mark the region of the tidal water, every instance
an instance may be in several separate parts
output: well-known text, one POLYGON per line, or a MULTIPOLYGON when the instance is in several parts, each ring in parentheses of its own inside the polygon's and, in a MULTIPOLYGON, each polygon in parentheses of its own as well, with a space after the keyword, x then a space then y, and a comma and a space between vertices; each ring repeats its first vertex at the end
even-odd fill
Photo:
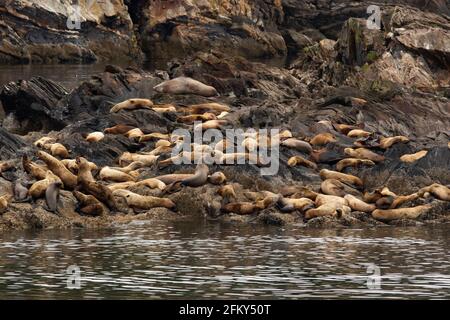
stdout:
POLYGON ((432 299, 450 298, 450 225, 435 227, 406 228, 390 227, 365 230, 310 230, 295 226, 287 228, 226 225, 217 223, 180 221, 176 222, 161 221, 156 223, 140 222, 110 230, 98 231, 86 230, 23 232, 0 235, 0 299, 66 299, 70 298, 113 299, 183 299, 245 299, 254 298, 281 299, 338 298, 361 299, 367 298, 432 299), (68 273, 79 268, 79 274, 68 273))

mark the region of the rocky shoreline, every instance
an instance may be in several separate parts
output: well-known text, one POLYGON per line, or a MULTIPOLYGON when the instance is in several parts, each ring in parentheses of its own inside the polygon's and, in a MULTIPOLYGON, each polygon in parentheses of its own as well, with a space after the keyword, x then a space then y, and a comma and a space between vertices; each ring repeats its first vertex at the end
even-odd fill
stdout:
MULTIPOLYGON (((430 1, 428 10, 419 6, 419 0, 399 7, 394 3, 383 8, 382 30, 368 30, 362 18, 364 4, 348 5, 344 16, 340 7, 330 9, 325 2, 299 16, 296 5, 307 5, 310 1, 258 1, 251 6, 244 0, 236 12, 228 11, 231 21, 222 16, 225 5, 212 10, 207 0, 204 6, 187 9, 185 1, 178 1, 170 11, 150 10, 152 17, 134 15, 132 21, 140 21, 140 46, 149 58, 159 59, 164 56, 170 61, 164 70, 148 71, 133 68, 123 69, 112 65, 71 91, 48 79, 38 78, 10 83, 0 90, 0 99, 4 116, 0 133, 1 163, 12 163, 14 168, 1 171, 0 196, 13 193, 13 183, 18 179, 34 182, 38 180, 21 166, 24 154, 37 165, 43 165, 36 155, 41 149, 33 144, 42 137, 49 137, 67 149, 69 159, 85 158, 101 169, 107 166, 120 167, 118 161, 125 153, 140 154, 154 152, 158 140, 144 141, 139 137, 153 133, 170 134, 178 128, 193 129, 191 124, 180 123, 180 119, 192 105, 216 103, 230 107, 225 128, 276 128, 289 133, 280 143, 280 170, 276 176, 261 176, 256 165, 209 166, 209 173, 222 172, 236 192, 236 203, 258 203, 273 195, 281 195, 272 203, 267 202, 250 215, 231 213, 219 214, 225 205, 217 191, 224 185, 205 184, 199 187, 186 186, 171 192, 136 186, 129 188, 135 194, 168 198, 176 204, 176 210, 156 208, 137 213, 128 207, 122 196, 116 197, 121 209, 99 217, 80 215, 78 202, 71 189, 61 190, 58 214, 47 211, 44 196, 31 203, 10 203, 0 218, 0 230, 35 228, 108 227, 138 219, 156 219, 203 218, 232 223, 301 224, 307 227, 368 227, 392 225, 415 225, 447 223, 450 216, 450 204, 422 188, 438 183, 444 188, 450 184, 450 76, 450 19, 443 9, 445 2, 430 1), (349 167, 341 171, 364 181, 362 186, 341 185, 326 194, 344 191, 365 200, 376 193, 389 204, 373 203, 379 211, 391 208, 393 201, 417 194, 397 208, 427 207, 424 211, 413 219, 376 220, 370 213, 339 208, 322 217, 307 217, 307 210, 281 210, 282 199, 316 198, 304 194, 305 188, 314 193, 324 193, 322 170, 337 171, 338 161, 349 158, 348 148, 369 150, 384 159, 371 166, 349 167), (216 89, 219 95, 207 98, 197 94, 174 94, 157 92, 153 87, 180 76, 190 77, 216 89), (132 138, 119 134, 107 134, 99 141, 87 141, 85 136, 117 125, 125 125, 142 130, 142 135, 132 138), (281 57, 296 52, 289 66, 279 67, 250 60, 266 56, 273 48, 282 49, 281 57), (140 108, 110 113, 111 106, 135 98, 149 99, 156 106, 176 109, 140 108), (283 142, 288 138, 306 142, 314 149, 313 153, 300 151, 283 142), (401 136, 408 139, 385 148, 379 146, 383 138, 401 136), (253 45, 246 49, 242 43, 251 43, 251 36, 265 52, 252 57, 242 52, 258 52, 253 45), (339 17, 340 29, 336 31, 320 19, 332 16, 339 17), (212 25, 228 26, 218 39, 211 30, 212 25), (326 143, 311 143, 318 134, 332 136, 326 143), (310 162, 305 165, 291 165, 294 156, 310 162), (239 51, 216 50, 221 47, 228 48, 227 43, 235 43, 239 51), (200 47, 197 43, 200 37, 215 40, 216 47, 204 41, 200 47), (354 138, 348 136, 350 130, 341 130, 344 124, 356 130, 354 138), (170 26, 172 32, 164 39, 161 35, 170 26), (412 160, 405 161, 404 155, 414 155, 412 160), (250 21, 240 19, 245 11, 250 21), (185 44, 180 50, 174 49, 180 42, 185 44), (252 15, 259 16, 263 20, 251 19, 252 15), (208 17, 211 10, 217 14, 208 17)), ((157 165, 171 156, 162 152, 156 163, 139 169, 137 181, 175 173, 194 174, 196 165, 157 165)), ((10 24, 19 16, 7 9, 10 24)))

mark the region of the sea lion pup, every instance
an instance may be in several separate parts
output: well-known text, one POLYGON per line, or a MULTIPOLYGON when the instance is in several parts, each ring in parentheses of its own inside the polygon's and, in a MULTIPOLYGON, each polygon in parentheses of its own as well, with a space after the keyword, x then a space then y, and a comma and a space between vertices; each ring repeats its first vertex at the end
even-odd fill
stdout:
POLYGON ((125 136, 130 139, 135 139, 140 138, 145 135, 144 134, 141 129, 137 128, 135 128, 125 133, 124 136, 125 136))
POLYGON ((113 194, 118 197, 122 197, 125 198, 127 205, 134 210, 149 210, 153 208, 162 207, 173 210, 175 207, 175 203, 171 200, 167 198, 161 198, 150 196, 143 196, 132 192, 127 190, 116 190, 113 194))
POLYGON ((211 120, 201 123, 198 124, 194 126, 194 130, 201 130, 203 131, 211 129, 220 129, 228 123, 228 121, 226 120, 211 120))
POLYGON ((376 209, 376 206, 372 204, 369 204, 363 201, 352 195, 348 194, 344 196, 344 199, 348 201, 348 205, 352 210, 361 212, 370 213, 376 209))
POLYGON ((172 137, 168 134, 166 134, 155 132, 157 133, 152 133, 143 135, 139 138, 139 142, 141 143, 153 140, 159 140, 163 139, 166 140, 170 140, 171 138, 172 137))
POLYGON ((92 132, 86 136, 85 140, 91 143, 94 142, 98 142, 104 139, 105 135, 103 132, 92 132))
POLYGON ((58 206, 60 198, 60 190, 62 186, 62 182, 51 182, 45 192, 46 206, 47 204, 46 210, 54 213, 58 213, 58 206))
POLYGON ((345 154, 351 157, 359 159, 365 159, 370 160, 374 162, 381 162, 385 160, 385 157, 378 154, 367 149, 363 148, 351 149, 353 148, 345 148, 344 151, 345 154))
POLYGON ((56 141, 56 139, 51 137, 42 137, 34 142, 33 145, 39 148, 42 148, 47 144, 55 143, 56 141))
POLYGON ((197 121, 205 121, 214 120, 218 119, 216 115, 212 113, 205 113, 203 114, 193 114, 185 116, 181 116, 177 118, 177 122, 182 123, 188 124, 192 124, 197 121))
POLYGON ((382 221, 389 221, 401 219, 417 219, 421 215, 427 212, 432 209, 432 205, 421 205, 416 207, 408 208, 389 209, 387 210, 377 209, 372 212, 372 218, 382 221))
POLYGON ((399 196, 395 197, 390 206, 389 209, 393 209, 397 208, 405 203, 417 200, 420 197, 418 193, 412 193, 414 194, 403 196, 399 196))
POLYGON ((342 172, 345 168, 349 167, 353 167, 355 168, 361 166, 375 166, 375 164, 373 161, 365 159, 349 158, 345 158, 347 159, 340 160, 336 165, 336 170, 342 172))
POLYGON ((130 131, 134 129, 136 129, 136 127, 128 125, 120 124, 118 125, 104 129, 104 133, 107 134, 121 134, 121 135, 125 134, 130 131))
POLYGON ((108 210, 105 205, 93 196, 91 195, 86 195, 78 191, 74 191, 73 194, 78 201, 79 203, 77 207, 77 211, 85 215, 94 216, 101 216, 106 215, 108 214, 108 210))
POLYGON ((1 214, 5 213, 9 206, 10 202, 12 198, 12 195, 8 194, 7 194, 0 196, 0 214, 1 214))
POLYGON ((330 133, 320 133, 313 137, 309 142, 311 145, 316 146, 322 146, 332 142, 336 142, 336 139, 334 135, 330 133))
POLYGON ((213 113, 230 112, 231 110, 232 109, 228 106, 223 104, 212 102, 214 103, 206 103, 191 105, 188 107, 186 111, 191 114, 203 114, 207 112, 213 113))
POLYGON ((321 190, 324 194, 336 196, 343 197, 347 194, 351 194, 356 196, 360 196, 361 194, 357 190, 338 180, 334 179, 327 179, 322 182, 321 186, 321 190))
POLYGON ((50 171, 47 171, 45 179, 40 180, 36 182, 32 185, 28 191, 28 194, 33 198, 31 199, 36 199, 40 198, 44 196, 46 191, 51 183, 59 182, 62 183, 61 179, 50 171))
POLYGON ((408 164, 413 163, 426 156, 428 152, 427 150, 423 150, 413 154, 407 154, 400 157, 400 161, 401 161, 408 164))
POLYGON ((295 150, 309 154, 313 151, 312 147, 309 143, 298 139, 293 138, 289 138, 281 142, 281 145, 295 150))
POLYGON ((202 96, 206 97, 210 97, 217 96, 218 94, 217 90, 213 87, 205 84, 201 82, 188 77, 181 76, 170 80, 165 81, 158 85, 153 88, 156 92, 160 93, 171 94, 193 94, 202 96))
POLYGON ((72 190, 77 186, 77 177, 64 166, 60 161, 49 154, 43 151, 38 151, 37 156, 46 163, 48 168, 56 175, 61 179, 63 183, 65 188, 72 190))
POLYGON ((436 198, 443 201, 450 201, 450 188, 446 186, 439 184, 436 183, 424 188, 423 188, 419 190, 418 194, 420 197, 424 197, 426 193, 430 194, 436 198))
POLYGON ((300 165, 306 167, 316 170, 318 169, 318 168, 317 164, 306 159, 300 156, 294 156, 289 159, 287 164, 291 167, 295 167, 300 165))
POLYGON ((115 105, 110 109, 110 113, 116 113, 120 111, 121 110, 125 110, 146 109, 152 109, 153 105, 154 105, 152 101, 148 99, 140 99, 137 98, 133 99, 129 99, 115 105))
POLYGON ((224 173, 222 172, 216 172, 214 173, 208 177, 209 184, 210 183, 216 185, 220 185, 226 182, 227 179, 224 173))
POLYGON ((335 171, 328 170, 323 168, 320 172, 320 176, 322 180, 331 179, 335 179, 341 182, 355 186, 359 188, 362 188, 364 184, 363 185, 363 181, 359 178, 355 176, 335 171))
POLYGON ((351 131, 353 130, 364 129, 364 124, 355 125, 341 124, 333 124, 333 128, 340 133, 346 135, 351 131))
POLYGON ((65 146, 60 143, 55 143, 51 144, 45 144, 44 147, 47 151, 50 151, 51 155, 55 157, 59 157, 65 159, 65 158, 69 158, 69 152, 65 146))
POLYGON ((370 136, 371 134, 370 132, 360 129, 354 129, 349 132, 348 132, 347 136, 351 138, 366 138, 370 136))
POLYGON ((406 143, 410 141, 409 138, 408 138, 404 136, 395 136, 393 137, 383 137, 380 139, 380 143, 379 147, 383 149, 387 149, 391 147, 395 144, 400 143, 406 143))
POLYGON ((151 189, 158 189, 162 191, 166 188, 167 185, 163 182, 157 179, 153 178, 149 178, 135 183, 135 186, 145 186, 151 189))
POLYGON ((158 160, 159 156, 151 155, 145 155, 127 152, 125 152, 120 156, 119 160, 119 164, 122 166, 126 165, 124 164, 129 164, 133 162, 140 162, 144 164, 146 166, 151 166, 156 163, 157 159, 158 160))
POLYGON ((293 199, 289 198, 281 198, 281 199, 278 204, 279 204, 280 210, 283 212, 290 212, 294 211, 299 210, 303 212, 308 210, 314 208, 314 201, 310 199, 306 198, 293 199))
POLYGON ((111 167, 105 166, 107 167, 102 168, 99 174, 100 179, 105 181, 114 182, 120 182, 135 181, 135 178, 128 174, 124 172, 110 168, 111 167))

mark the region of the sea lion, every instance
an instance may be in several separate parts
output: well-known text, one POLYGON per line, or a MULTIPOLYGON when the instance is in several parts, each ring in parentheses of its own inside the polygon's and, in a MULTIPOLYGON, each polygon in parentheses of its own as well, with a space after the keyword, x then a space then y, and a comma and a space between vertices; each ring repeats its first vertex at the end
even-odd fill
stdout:
POLYGON ((382 209, 387 209, 391 208, 395 199, 395 197, 391 196, 383 196, 377 200, 375 204, 377 208, 382 209))
POLYGON ((29 198, 28 188, 23 185, 22 181, 18 180, 15 180, 13 184, 13 193, 15 202, 25 202, 29 201, 30 197, 29 198))
POLYGON ((427 187, 420 189, 418 193, 419 196, 422 197, 427 193, 431 194, 431 195, 440 200, 445 201, 450 201, 450 187, 435 183, 427 187))
POLYGON ((371 134, 370 132, 360 129, 354 129, 349 132, 348 132, 347 136, 351 138, 366 138, 370 136, 371 134))
POLYGON ((380 191, 379 190, 376 190, 372 192, 364 192, 363 197, 363 201, 367 203, 375 203, 384 196, 380 194, 380 191))
POLYGON ((324 149, 317 150, 313 150, 310 157, 314 162, 319 163, 333 163, 342 160, 344 157, 341 153, 333 149, 330 150, 326 148, 322 148, 324 149))
POLYGON ((336 170, 342 172, 345 168, 349 167, 353 167, 355 168, 361 166, 375 166, 375 164, 373 161, 365 159, 349 158, 345 158, 347 159, 340 160, 336 165, 336 170))
POLYGON ((175 209, 175 203, 171 200, 167 198, 161 198, 150 196, 143 196, 132 192, 127 190, 117 190, 112 193, 116 196, 125 198, 128 206, 135 210, 137 209, 144 210, 149 210, 153 208, 162 207, 169 209, 175 209))
POLYGON ((413 154, 407 154, 400 157, 400 161, 404 162, 409 164, 417 161, 422 158, 426 156, 428 152, 427 150, 423 150, 413 154))
POLYGON ((44 149, 45 149, 48 151, 50 151, 51 155, 55 157, 59 157, 64 159, 69 158, 69 152, 65 146, 60 143, 54 143, 52 144, 48 144, 44 145, 44 149))
POLYGON ((78 185, 83 182, 95 182, 95 180, 92 174, 92 168, 91 163, 84 158, 82 157, 76 157, 76 162, 78 170, 77 177, 77 185, 78 185))
POLYGON ((46 191, 50 185, 50 184, 55 183, 62 183, 61 179, 52 172, 51 171, 47 171, 45 179, 40 180, 31 185, 30 190, 29 188, 28 193, 32 198, 33 199, 37 199, 41 198, 45 195, 46 191))
POLYGON ((136 129, 136 127, 128 125, 120 124, 109 128, 106 128, 104 131, 105 134, 121 134, 121 135, 125 134, 130 131, 134 129, 136 129))
POLYGON ((216 115, 212 113, 205 113, 203 114, 193 114, 185 116, 181 116, 177 118, 177 122, 182 123, 188 124, 192 124, 197 121, 203 121, 201 122, 212 120, 216 120, 218 119, 216 115))
POLYGON ((137 98, 133 99, 129 99, 120 103, 117 104, 111 108, 110 113, 116 113, 120 111, 121 110, 125 110, 146 109, 152 109, 153 105, 152 101, 148 99, 140 99, 137 98))
POLYGON ((313 218, 328 216, 337 216, 337 208, 330 204, 325 204, 316 208, 310 209, 306 211, 305 215, 305 219, 309 220, 313 218))
POLYGON ((352 210, 362 212, 369 213, 373 212, 376 208, 376 206, 372 204, 369 204, 363 201, 352 195, 348 194, 344 196, 344 199, 347 200, 348 205, 352 210))
POLYGON ((289 138, 281 142, 281 145, 304 153, 309 154, 313 151, 312 147, 308 142, 293 138, 289 138))
POLYGON ((117 205, 111 190, 108 187, 96 182, 94 182, 87 180, 83 180, 81 177, 80 182, 80 187, 83 192, 93 196, 108 206, 109 209, 113 211, 117 211, 117 205))
POLYGON ((56 141, 56 139, 51 137, 42 137, 33 143, 33 145, 39 148, 43 148, 44 146, 48 144, 55 143, 56 141))
POLYGON ((291 167, 295 167, 299 165, 310 168, 315 170, 319 169, 318 168, 317 164, 306 159, 300 156, 294 156, 289 159, 287 164, 291 167))
POLYGON ((221 209, 221 211, 227 213, 234 213, 240 215, 250 215, 258 212, 262 210, 264 205, 264 203, 260 204, 258 204, 247 202, 234 202, 224 205, 221 209))
POLYGON ((331 179, 335 179, 344 183, 348 184, 361 188, 364 186, 363 181, 359 178, 355 176, 352 175, 339 172, 325 169, 320 170, 320 176, 322 180, 331 179))
POLYGON ((201 123, 198 124, 194 126, 194 130, 197 131, 198 129, 198 131, 202 130, 203 131, 211 129, 221 129, 222 127, 228 123, 228 121, 226 120, 211 120, 201 123))
POLYGON ((351 157, 359 159, 365 159, 370 160, 374 162, 381 162, 385 160, 385 157, 378 154, 367 149, 363 148, 351 149, 353 148, 345 148, 344 151, 345 154, 351 157))
POLYGON ((207 112, 214 113, 214 112, 218 113, 225 112, 230 112, 231 108, 229 106, 222 104, 213 102, 211 103, 207 103, 197 104, 189 106, 187 110, 186 111, 191 114, 203 114, 207 112))
POLYGON ((133 171, 137 170, 144 167, 146 165, 142 162, 138 161, 134 161, 127 166, 125 167, 109 167, 110 169, 123 172, 128 174, 133 171))
POLYGON ((342 134, 346 135, 351 131, 353 130, 364 129, 364 124, 355 125, 341 124, 333 124, 334 129, 342 134))
POLYGON ((382 221, 389 221, 401 219, 417 219, 421 215, 427 212, 432 209, 432 205, 423 205, 410 208, 403 208, 383 210, 381 209, 374 210, 372 213, 372 218, 382 221))
POLYGON ((330 195, 318 194, 315 200, 316 207, 319 207, 323 205, 327 204, 331 205, 337 209, 341 209, 345 206, 349 206, 347 200, 342 197, 330 195))
POLYGON ((193 174, 166 174, 168 175, 164 175, 156 177, 154 178, 161 181, 167 185, 171 184, 175 182, 178 182, 193 176, 193 174))
POLYGON ((420 197, 418 193, 412 193, 414 194, 403 196, 398 196, 395 198, 394 199, 389 209, 393 209, 397 208, 405 203, 417 200, 420 197))
POLYGON ((60 196, 60 190, 62 186, 62 182, 51 182, 45 192, 45 197, 47 206, 46 210, 54 213, 58 213, 58 207, 60 196))
POLYGON ((379 147, 383 149, 387 149, 394 145, 394 144, 401 143, 406 143, 410 141, 407 137, 403 136, 396 136, 392 137, 382 137, 380 140, 380 142, 379 147))
POLYGON ((139 186, 145 186, 151 189, 157 189, 161 190, 161 191, 165 189, 167 185, 163 182, 162 181, 155 178, 150 178, 138 182, 134 185, 139 186))
POLYGON ((99 174, 100 179, 105 181, 116 182, 120 182, 135 181, 135 178, 128 174, 124 172, 110 168, 111 167, 105 166, 107 167, 102 168, 99 174))
POLYGON ((136 185, 136 183, 132 181, 126 181, 128 182, 115 183, 107 185, 108 189, 109 189, 112 191, 123 189, 127 189, 131 187, 136 185))
POLYGON ((9 170, 17 168, 14 162, 15 161, 0 161, 0 173, 3 172, 9 171, 9 170))
POLYGON ((334 135, 330 133, 320 133, 313 137, 309 142, 311 145, 316 146, 322 146, 332 142, 336 142, 336 139, 334 135))
POLYGON ((155 133, 146 134, 140 137, 139 142, 144 142, 152 140, 161 140, 159 139, 171 140, 171 135, 169 134, 165 134, 157 132, 153 132, 155 133))
POLYGON ((222 198, 222 205, 228 204, 230 201, 231 200, 236 201, 237 197, 233 185, 230 184, 228 185, 223 186, 217 190, 217 192, 222 198))
POLYGON ((172 105, 165 105, 163 106, 155 106, 151 109, 154 111, 158 113, 169 113, 171 112, 176 113, 177 111, 176 107, 172 105))
MULTIPOLYGON (((60 161, 67 167, 65 168, 69 169, 72 173, 77 174, 78 174, 79 166, 78 168, 77 160, 75 159, 64 159, 60 161)), ((95 163, 87 161, 88 165, 89 166, 91 171, 93 171, 98 170, 98 166, 95 163)))
POLYGON ((164 154, 171 153, 173 149, 172 147, 162 146, 158 146, 160 147, 157 147, 151 151, 149 152, 140 152, 144 155, 160 156, 160 155, 164 154))
POLYGON ((343 197, 347 194, 350 194, 358 196, 361 194, 355 189, 338 180, 334 179, 327 179, 322 182, 321 186, 321 190, 324 194, 336 196, 343 197))
POLYGON ((303 212, 308 210, 314 208, 314 201, 310 199, 306 198, 293 199, 289 198, 282 198, 279 202, 280 210, 283 212, 291 212, 297 210, 299 210, 303 212))
POLYGON ((204 185, 207 183, 209 171, 209 167, 205 164, 198 164, 194 175, 185 179, 181 180, 181 185, 185 186, 194 187, 199 187, 204 185))
POLYGON ((119 164, 122 166, 126 164, 129 164, 133 162, 140 162, 144 164, 146 166, 151 166, 156 163, 157 159, 158 160, 159 156, 149 155, 145 155, 133 153, 126 152, 124 153, 123 153, 119 159, 119 164))
POLYGON ((125 136, 130 139, 135 139, 140 138, 145 135, 144 134, 141 129, 137 128, 135 128, 125 133, 124 136, 125 136))
POLYGON ((218 94, 217 90, 213 87, 205 84, 201 82, 188 77, 181 76, 170 80, 165 81, 158 85, 153 88, 156 92, 160 93, 171 94, 191 94, 198 95, 206 97, 210 97, 217 96, 218 94))
POLYGON ((226 182, 227 179, 224 173, 222 172, 216 172, 214 173, 208 177, 209 184, 210 183, 216 185, 220 185, 226 182))
POLYGON ((155 148, 164 147, 168 147, 172 146, 172 143, 170 141, 162 139, 158 140, 155 144, 155 148))
POLYGON ((10 202, 12 198, 12 195, 8 194, 7 194, 0 196, 0 214, 1 214, 5 213, 9 206, 10 202))
POLYGON ((108 210, 105 205, 93 196, 91 195, 86 195, 78 191, 74 191, 73 194, 78 201, 79 203, 77 209, 77 211, 81 212, 83 214, 91 216, 103 216, 108 214, 108 210))
POLYGON ((93 132, 89 134, 88 134, 85 139, 86 141, 91 143, 94 142, 98 142, 104 139, 105 135, 103 132, 93 132))
POLYGON ((226 165, 233 165, 237 163, 242 163, 247 162, 251 164, 254 164, 258 166, 261 166, 261 162, 259 160, 258 156, 252 153, 223 153, 219 150, 215 150, 215 164, 226 165))
POLYGON ((55 158, 51 155, 43 151, 38 151, 37 156, 46 163, 47 167, 56 175, 63 181, 64 187, 71 190, 75 188, 77 184, 77 177, 64 166, 61 161, 55 158))

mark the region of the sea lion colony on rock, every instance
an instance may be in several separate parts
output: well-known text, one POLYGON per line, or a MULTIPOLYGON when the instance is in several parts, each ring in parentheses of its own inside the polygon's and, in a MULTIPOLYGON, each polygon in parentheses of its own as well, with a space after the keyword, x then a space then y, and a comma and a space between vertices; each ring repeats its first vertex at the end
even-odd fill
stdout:
MULTIPOLYGON (((182 137, 162 132, 145 133, 141 128, 120 124, 95 132, 86 133, 85 138, 89 143, 99 142, 108 135, 123 135, 139 143, 152 142, 155 148, 148 152, 125 152, 117 159, 119 166, 113 165, 101 167, 81 157, 71 159, 69 150, 53 137, 43 137, 33 144, 40 149, 36 154, 43 163, 32 161, 25 155, 22 160, 23 170, 35 181, 29 188, 17 179, 14 183, 14 195, 4 194, 0 196, 0 212, 5 212, 11 201, 24 201, 46 197, 47 210, 58 213, 59 190, 71 190, 78 203, 77 211, 82 215, 101 216, 120 211, 119 199, 124 199, 127 206, 137 213, 159 207, 176 210, 176 203, 167 196, 185 187, 198 188, 206 185, 214 189, 219 201, 205 203, 206 212, 214 217, 226 214, 246 215, 259 213, 272 207, 284 213, 301 212, 306 220, 326 216, 339 218, 353 211, 365 213, 380 221, 388 221, 398 219, 415 219, 432 208, 430 204, 414 205, 417 200, 436 199, 440 201, 450 201, 450 188, 436 183, 410 195, 397 195, 388 189, 366 190, 364 181, 358 177, 344 172, 347 168, 372 167, 385 161, 384 152, 397 143, 409 143, 409 138, 402 136, 386 137, 365 130, 363 124, 352 125, 321 121, 314 126, 314 135, 307 137, 295 137, 290 130, 283 130, 278 136, 262 141, 257 133, 246 135, 242 145, 247 152, 241 153, 226 153, 230 141, 224 140, 214 145, 201 145, 191 144, 191 150, 182 152, 174 157, 170 157, 173 148, 183 142, 182 137), (242 159, 251 160, 259 166, 259 160, 251 151, 257 150, 262 144, 271 148, 277 147, 295 154, 287 160, 288 167, 295 171, 300 165, 323 180, 320 191, 303 186, 286 186, 278 192, 242 190, 237 193, 228 177, 222 171, 209 173, 210 167, 200 163, 194 173, 174 173, 152 177, 140 178, 141 169, 151 167, 162 168, 182 159, 192 161, 214 156, 221 161, 242 159), (131 191, 137 187, 143 187, 156 191, 160 196, 149 196, 131 191), (333 144, 342 146, 341 154, 328 147, 333 144), (352 147, 348 145, 349 138, 353 143, 352 147), (246 201, 239 199, 243 195, 246 201)), ((126 112, 137 109, 177 113, 177 122, 197 130, 220 129, 230 124, 224 119, 233 111, 229 106, 214 102, 193 105, 183 108, 172 105, 155 105, 150 99, 130 99, 112 106, 111 113, 126 112)), ((217 95, 217 90, 192 79, 183 77, 167 81, 154 88, 159 93, 183 94, 189 93, 208 97, 217 95)), ((427 155, 425 150, 415 154, 403 155, 400 159, 406 166, 427 155)), ((17 162, 0 162, 0 173, 18 168, 17 162)))

